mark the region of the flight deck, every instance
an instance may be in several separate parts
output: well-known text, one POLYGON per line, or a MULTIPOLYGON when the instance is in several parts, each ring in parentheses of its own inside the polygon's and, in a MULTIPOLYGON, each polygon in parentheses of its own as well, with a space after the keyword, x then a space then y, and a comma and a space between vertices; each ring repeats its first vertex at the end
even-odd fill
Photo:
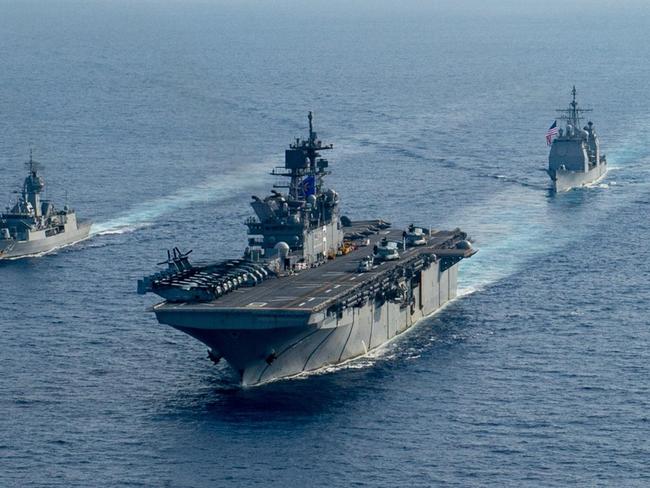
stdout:
MULTIPOLYGON (((321 265, 300 271, 288 273, 262 282, 252 287, 242 287, 209 302, 189 303, 167 303, 163 305, 166 309, 175 307, 186 308, 245 310, 251 312, 256 309, 280 309, 297 311, 314 312, 321 310, 369 282, 376 281, 397 268, 417 259, 421 255, 434 256, 436 260, 444 257, 461 259, 472 255, 476 250, 470 249, 459 249, 454 246, 466 237, 460 230, 452 231, 431 231, 431 235, 426 236, 426 244, 401 250, 399 260, 375 262, 368 272, 358 272, 358 263, 364 257, 372 254, 374 246, 385 238, 394 242, 402 242, 402 229, 384 229, 367 236, 366 246, 359 246, 347 254, 328 261, 321 265)), ((354 225, 347 230, 349 234, 355 234, 359 226, 354 225)), ((360 243, 364 239, 356 239, 360 243)))

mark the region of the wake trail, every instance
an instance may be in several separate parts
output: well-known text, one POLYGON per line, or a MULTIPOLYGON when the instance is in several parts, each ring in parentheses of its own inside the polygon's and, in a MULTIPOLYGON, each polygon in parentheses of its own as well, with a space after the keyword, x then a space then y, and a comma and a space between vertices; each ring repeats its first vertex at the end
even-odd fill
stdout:
MULTIPOLYGON (((111 219, 93 224, 89 236, 111 235, 129 233, 151 226, 162 217, 176 211, 191 207, 194 203, 225 201, 251 189, 259 189, 267 185, 269 179, 266 171, 260 171, 261 167, 267 168, 280 165, 282 161, 277 157, 271 157, 263 163, 251 164, 239 166, 237 171, 213 176, 205 180, 199 185, 191 187, 183 188, 169 195, 137 204, 127 211, 111 219)), ((355 153, 354 147, 337 148, 337 153, 340 158, 355 153)))
POLYGON ((263 183, 263 176, 255 177, 246 176, 243 172, 239 173, 226 174, 210 177, 198 186, 183 188, 169 195, 134 205, 131 209, 111 219, 91 225, 90 236, 122 234, 135 231, 153 225, 155 221, 174 212, 190 207, 196 203, 225 201, 249 189, 257 187, 263 183))
POLYGON ((463 263, 460 269, 459 289, 471 293, 502 280, 524 268, 530 262, 561 250, 587 237, 593 230, 593 226, 603 223, 621 208, 635 203, 641 195, 646 195, 650 184, 650 151, 645 141, 633 138, 609 152, 610 168, 605 177, 592 185, 557 195, 550 195, 533 187, 512 187, 495 195, 486 203, 462 209, 449 218, 447 225, 459 225, 469 232, 479 250, 477 254, 463 263), (612 171, 617 176, 614 182, 612 171))

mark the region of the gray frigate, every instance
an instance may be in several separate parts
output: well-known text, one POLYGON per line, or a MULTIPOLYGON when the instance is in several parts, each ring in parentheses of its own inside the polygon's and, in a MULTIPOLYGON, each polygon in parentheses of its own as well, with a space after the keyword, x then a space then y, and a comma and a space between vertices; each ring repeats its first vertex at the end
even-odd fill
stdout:
POLYGON ((400 334, 456 296, 459 262, 476 252, 465 233, 458 229, 445 231, 411 225, 405 229, 393 229, 390 223, 380 220, 352 221, 339 213, 340 198, 337 192, 325 186, 325 176, 329 174, 329 162, 319 154, 334 147, 322 143, 312 128, 312 116, 309 112, 309 135, 306 140, 296 139, 285 152, 285 166, 274 169, 270 174, 286 178, 287 184, 276 185, 269 196, 262 198, 253 195, 251 205, 257 217, 246 220, 249 235, 248 244, 242 257, 200 266, 190 264, 189 255, 176 248, 167 252, 166 269, 138 281, 138 294, 152 292, 165 299, 151 308, 159 321, 188 334, 208 346, 208 357, 216 362, 224 358, 238 373, 242 385, 256 385, 337 364, 365 355, 400 334))
POLYGON ((77 220, 75 211, 66 204, 62 210, 56 209, 52 202, 41 198, 45 185, 44 179, 39 175, 39 164, 34 161, 30 150, 30 159, 27 164, 29 173, 24 182, 22 190, 14 207, 7 207, 5 212, 0 214, 0 259, 18 258, 47 252, 85 239, 89 234, 91 222, 87 220, 77 220))
POLYGON ((566 121, 566 128, 557 130, 557 136, 552 141, 549 157, 548 173, 553 183, 553 189, 557 192, 561 192, 593 183, 597 181, 607 173, 607 163, 605 155, 600 153, 600 145, 592 121, 588 122, 586 126, 580 128, 582 120, 581 114, 592 110, 578 108, 575 85, 572 90, 572 101, 568 109, 557 110, 562 114, 558 119, 566 121))

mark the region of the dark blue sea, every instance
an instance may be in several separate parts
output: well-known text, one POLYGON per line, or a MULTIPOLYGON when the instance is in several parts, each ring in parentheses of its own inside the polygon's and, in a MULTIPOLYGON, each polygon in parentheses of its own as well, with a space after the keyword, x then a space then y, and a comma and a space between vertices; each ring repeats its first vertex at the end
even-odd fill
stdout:
POLYGON ((0 1, 0 196, 3 209, 21 186, 30 145, 48 183, 48 196, 62 205, 66 196, 79 215, 95 221, 91 239, 44 256, 0 263, 0 487, 169 487, 404 486, 484 487, 650 486, 650 83, 650 9, 644 3, 564 2, 451 3, 329 2, 32 1, 0 1), (463 264, 459 298, 371 357, 297 379, 241 390, 226 364, 212 365, 201 343, 158 323, 146 309, 157 299, 136 295, 136 279, 155 270, 167 247, 191 248, 198 263, 242 254, 251 194, 264 195, 275 181, 267 172, 281 162, 286 144, 306 133, 308 110, 313 110, 319 138, 332 143, 330 184, 342 195, 343 213, 353 218, 384 218, 401 227, 413 222, 440 228, 462 226, 481 251, 463 264), (552 196, 544 170, 548 152, 544 136, 558 109, 568 105, 573 83, 596 126, 611 169, 605 180, 589 188, 552 196))

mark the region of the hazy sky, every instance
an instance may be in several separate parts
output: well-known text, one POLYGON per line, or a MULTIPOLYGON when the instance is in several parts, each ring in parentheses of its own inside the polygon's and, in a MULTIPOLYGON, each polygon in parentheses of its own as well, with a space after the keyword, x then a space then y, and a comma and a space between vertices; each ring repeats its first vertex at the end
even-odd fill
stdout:
POLYGON ((0 0, 0 7, 13 9, 33 7, 39 5, 49 9, 66 6, 90 8, 94 5, 115 6, 121 5, 127 8, 164 8, 168 6, 192 8, 207 6, 235 10, 264 13, 272 12, 288 16, 303 17, 313 14, 315 16, 364 16, 373 17, 404 16, 428 14, 475 16, 506 15, 546 16, 561 15, 577 15, 597 12, 604 16, 628 12, 650 14, 650 0, 456 0, 252 0, 0 0))
POLYGON ((152 2, 173 3, 221 4, 237 8, 244 8, 290 12, 299 15, 311 12, 325 15, 343 13, 371 15, 421 13, 447 13, 471 15, 500 15, 509 14, 520 15, 577 14, 597 11, 603 14, 614 14, 624 11, 641 11, 650 12, 650 0, 446 0, 278 0, 152 0, 152 2))

